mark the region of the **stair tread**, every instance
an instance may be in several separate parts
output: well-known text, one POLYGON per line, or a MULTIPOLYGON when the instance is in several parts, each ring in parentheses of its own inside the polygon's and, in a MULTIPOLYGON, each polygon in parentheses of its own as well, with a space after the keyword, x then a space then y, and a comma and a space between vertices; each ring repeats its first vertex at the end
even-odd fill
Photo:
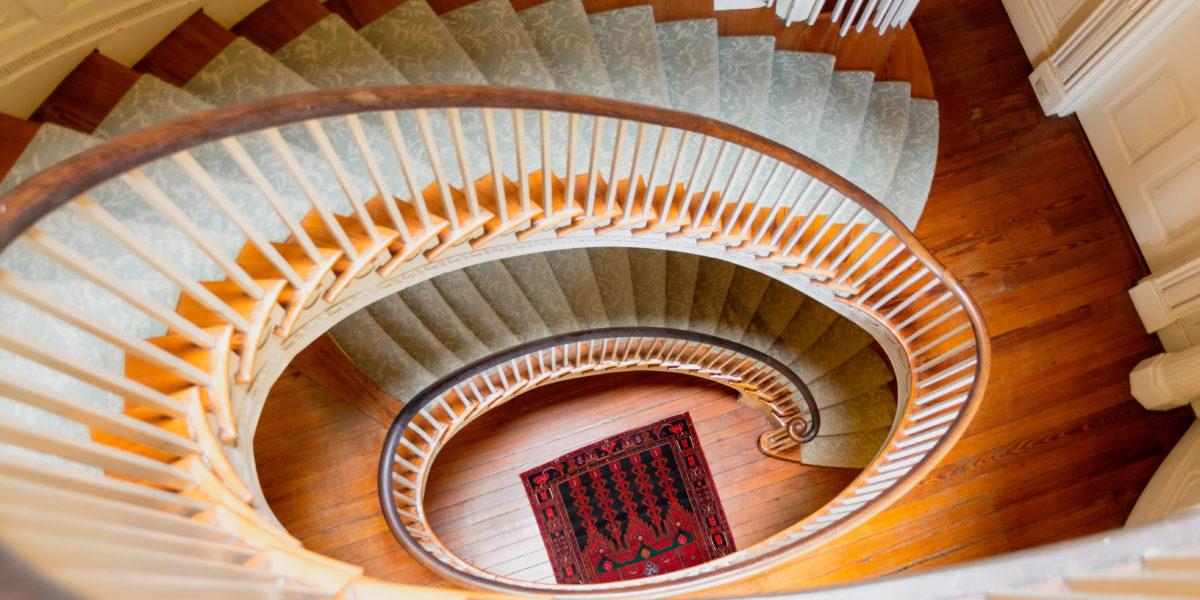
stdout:
POLYGON ((632 283, 633 300, 636 308, 638 326, 663 326, 665 319, 666 290, 665 288, 667 264, 665 251, 639 249, 635 250, 630 249, 627 256, 632 283))
POLYGON ((350 358, 369 356, 373 359, 368 361, 355 360, 355 364, 380 387, 403 402, 407 402, 410 397, 424 387, 422 382, 431 382, 433 377, 422 364, 406 352, 375 320, 366 310, 354 312, 333 327, 329 332, 350 358))
POLYGON ((893 178, 883 199, 884 204, 898 216, 907 227, 914 230, 927 201, 935 170, 938 152, 939 126, 938 105, 935 100, 911 99, 909 110, 909 120, 904 143, 900 151, 893 178))
POLYGON ((577 322, 564 294, 545 256, 541 254, 529 254, 516 259, 501 259, 503 265, 517 283, 529 302, 541 316, 551 334, 560 334, 577 328, 577 322))
POLYGON ((607 68, 616 99, 658 106, 669 106, 670 99, 652 7, 648 6, 635 6, 605 12, 588 14, 588 18, 607 68))
POLYGON ((542 61, 522 22, 507 0, 480 0, 441 15, 442 19, 459 44, 493 85, 551 90, 557 89, 553 77, 542 61))
POLYGON ((585 329, 606 327, 609 323, 596 278, 587 252, 581 249, 548 252, 543 254, 546 259, 579 327, 585 329))
POLYGON ((274 57, 318 88, 327 89, 358 86, 379 86, 402 85, 408 83, 401 73, 339 16, 330 14, 313 25, 273 53, 274 57))
POLYGON ((675 109, 715 118, 720 115, 720 85, 717 22, 714 18, 659 23, 656 27, 659 39, 671 104, 675 109))
POLYGON ((729 286, 729 290, 721 308, 716 334, 729 340, 740 341, 749 326, 751 320, 760 307, 771 279, 760 272, 748 269, 737 269, 729 286))
POLYGON ((810 390, 822 408, 855 401, 863 395, 881 386, 886 386, 894 380, 894 372, 871 346, 860 350, 818 378, 809 383, 810 390))
POLYGON ((469 279, 513 334, 522 342, 547 336, 551 333, 545 322, 521 289, 519 284, 500 261, 493 261, 471 266, 464 269, 469 279))
POLYGON ((98 137, 111 138, 180 116, 211 108, 211 104, 183 90, 170 85, 152 76, 141 75, 119 101, 97 126, 93 133, 98 137))
POLYGON ((600 295, 611 326, 633 326, 638 324, 637 306, 635 302, 631 271, 628 256, 628 249, 615 247, 596 247, 587 249, 593 272, 596 278, 600 295))
POLYGON ((728 291, 733 279, 736 267, 733 263, 712 259, 702 259, 698 267, 690 321, 687 329, 710 334, 715 332, 728 291))
POLYGON ((37 129, 26 141, 17 158, 0 180, 0 195, 7 192, 34 175, 71 156, 101 143, 98 138, 52 123, 32 125, 37 129))
POLYGON ((803 294, 798 293, 788 285, 778 280, 770 280, 757 309, 750 320, 739 342, 763 352, 769 352, 778 337, 791 321, 803 303, 808 301, 803 294))
POLYGON ((519 340, 507 326, 493 307, 479 291, 472 280, 468 277, 465 271, 459 270, 443 274, 430 280, 456 315, 486 348, 495 349, 505 348, 518 344, 519 340))
POLYGON ((802 153, 810 153, 822 120, 834 64, 834 57, 829 54, 783 51, 776 51, 773 56, 769 107, 767 118, 770 137, 775 140, 802 153))
POLYGON ((289 94, 311 91, 316 88, 295 72, 285 66, 261 48, 244 38, 238 38, 232 42, 182 87, 197 97, 215 105, 225 105, 269 98, 289 94))
MULTIPOLYGON (((489 354, 489 350, 458 316, 444 298, 438 288, 426 281, 400 290, 399 295, 409 309, 439 341, 465 364, 479 359, 489 354)), ((438 376, 446 375, 439 371, 438 376)))
POLYGON ((883 427, 874 429, 834 435, 821 435, 800 447, 800 458, 804 464, 829 467, 862 468, 869 464, 884 443, 890 431, 890 427, 883 427))
MULTIPOLYGON (((392 294, 366 307, 366 311, 379 326, 393 340, 396 345, 420 364, 429 375, 436 377, 448 373, 463 365, 464 361, 453 353, 442 341, 413 311, 411 307, 400 294, 392 294)), ((361 358, 365 355, 356 355, 361 358)))
POLYGON ((891 427, 896 415, 896 399, 886 385, 875 388, 849 401, 821 408, 820 412, 821 420, 820 435, 836 435, 859 432, 891 427))
POLYGON ((774 36, 721 36, 719 40, 720 115, 722 120, 757 133, 763 133, 766 128, 775 40, 774 36))
POLYGON ((701 259, 698 255, 685 253, 669 252, 666 259, 666 272, 664 285, 665 291, 665 326, 680 329, 686 329, 690 321, 696 285, 701 259))
POLYGON ((614 95, 605 63, 582 4, 579 0, 552 0, 517 12, 528 35, 560 91, 607 97, 614 95))
POLYGON ((359 29, 359 34, 395 66, 408 81, 414 84, 486 84, 487 80, 438 16, 425 0, 406 0, 402 4, 359 29))
POLYGON ((844 363, 871 343, 873 339, 867 332, 847 319, 840 318, 833 321, 810 347, 791 363, 792 368, 807 382, 812 381, 844 363))
POLYGON ((889 185, 893 178, 906 136, 909 121, 910 85, 906 82, 877 82, 873 85, 867 113, 852 160, 847 168, 847 178, 875 198, 884 199, 889 185))
POLYGON ((836 172, 844 173, 854 150, 854 143, 847 144, 845 140, 857 140, 865 119, 874 75, 868 71, 835 71, 832 76, 819 130, 812 146, 808 148, 810 156, 836 172))

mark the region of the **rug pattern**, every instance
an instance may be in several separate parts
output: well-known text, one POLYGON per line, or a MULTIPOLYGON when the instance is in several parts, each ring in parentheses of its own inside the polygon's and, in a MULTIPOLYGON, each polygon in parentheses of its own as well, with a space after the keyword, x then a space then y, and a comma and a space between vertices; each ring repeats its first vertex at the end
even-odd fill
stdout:
POLYGON ((562 456, 520 475, 537 520, 558 584, 601 583, 659 575, 697 565, 735 551, 735 544, 689 413, 683 413, 605 439, 562 456))

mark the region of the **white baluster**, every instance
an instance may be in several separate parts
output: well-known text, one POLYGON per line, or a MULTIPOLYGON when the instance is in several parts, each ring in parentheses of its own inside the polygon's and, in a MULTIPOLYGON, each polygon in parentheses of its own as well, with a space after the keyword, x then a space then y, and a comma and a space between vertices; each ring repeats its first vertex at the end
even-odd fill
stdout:
POLYGON ((168 369, 194 384, 204 386, 212 384, 208 373, 164 350, 142 339, 105 325, 103 320, 76 307, 68 307, 36 283, 24 280, 6 271, 0 270, 0 292, 8 295, 119 348, 126 353, 168 369))
POLYGON ((282 198, 241 144, 235 138, 225 138, 221 143, 226 152, 242 171, 260 191, 300 246, 308 258, 314 263, 318 263, 324 259, 309 235, 292 215, 282 198))
POLYGON ((85 279, 93 283, 181 335, 197 346, 204 348, 212 348, 216 342, 212 336, 177 313, 164 309, 149 299, 133 291, 125 284, 85 257, 35 228, 31 227, 24 234, 21 239, 41 253, 85 279))
POLYGON ((357 115, 352 114, 344 116, 346 120, 357 150, 367 169, 380 197, 380 201, 393 225, 399 233, 404 244, 408 245, 412 243, 412 235, 407 223, 399 211, 395 197, 389 187, 363 129, 361 121, 357 115))
POLYGON ((424 198, 423 191, 415 177, 410 154, 396 115, 393 111, 380 113, 384 123, 388 137, 402 175, 409 190, 409 196, 418 214, 418 218, 423 229, 431 228, 432 224, 424 198))
POLYGON ((207 234, 197 226, 138 168, 121 176, 121 180, 128 185, 152 208, 159 213, 178 229, 227 275, 235 284, 254 300, 261 300, 265 291, 241 267, 212 243, 207 234))
POLYGON ((354 186, 340 158, 324 130, 322 124, 316 120, 309 120, 304 122, 305 128, 313 139, 320 153, 330 167, 344 194, 368 236, 373 243, 380 243, 382 237, 373 220, 366 211, 359 192, 354 186))
POLYGON ((143 241, 97 203, 85 196, 80 196, 70 204, 72 208, 161 274, 206 308, 217 314, 240 331, 250 331, 250 325, 247 320, 209 290, 183 271, 166 260, 160 253, 146 245, 143 241))
POLYGON ((486 143, 496 199, 496 205, 501 223, 507 223, 509 219, 505 190, 504 181, 499 159, 495 132, 494 119, 492 109, 486 107, 482 112, 486 143))
POLYGON ((255 227, 196 160, 186 152, 175 153, 172 158, 205 192, 209 198, 235 225, 295 290, 303 287, 303 279, 257 227, 255 227))
POLYGON ((346 234, 341 225, 336 219, 295 157, 286 141, 276 129, 271 129, 261 132, 264 137, 283 163, 289 173, 318 215, 328 231, 345 255, 352 260, 358 260, 359 253, 346 234))

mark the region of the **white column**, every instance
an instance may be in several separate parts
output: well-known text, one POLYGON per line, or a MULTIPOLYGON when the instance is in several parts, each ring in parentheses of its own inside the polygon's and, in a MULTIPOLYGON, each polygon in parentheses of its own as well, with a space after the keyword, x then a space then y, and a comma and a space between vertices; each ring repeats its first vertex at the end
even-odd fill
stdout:
POLYGON ((1193 347, 1181 352, 1163 353, 1145 360, 1138 364, 1130 375, 1131 390, 1134 397, 1148 410, 1166 410, 1192 403, 1194 408, 1200 412, 1200 347, 1193 347))

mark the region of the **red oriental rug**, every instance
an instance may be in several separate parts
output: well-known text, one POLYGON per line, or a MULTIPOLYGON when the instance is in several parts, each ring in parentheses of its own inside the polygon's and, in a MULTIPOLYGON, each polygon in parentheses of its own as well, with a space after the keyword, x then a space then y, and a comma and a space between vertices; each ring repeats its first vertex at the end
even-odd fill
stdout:
POLYGON ((602 440, 521 474, 558 582, 564 584, 600 583, 654 576, 697 565, 735 551, 734 541, 689 414, 685 413, 602 440))

